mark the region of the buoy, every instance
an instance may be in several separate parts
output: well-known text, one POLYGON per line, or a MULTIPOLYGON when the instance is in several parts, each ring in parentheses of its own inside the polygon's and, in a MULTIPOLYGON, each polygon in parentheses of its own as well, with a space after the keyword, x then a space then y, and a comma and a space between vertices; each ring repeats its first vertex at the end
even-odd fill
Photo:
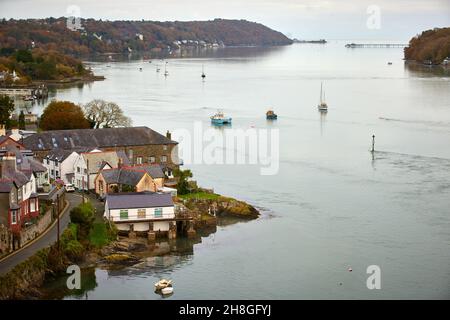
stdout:
POLYGON ((352 272, 352 268, 350 266, 348 269, 349 272, 352 272))

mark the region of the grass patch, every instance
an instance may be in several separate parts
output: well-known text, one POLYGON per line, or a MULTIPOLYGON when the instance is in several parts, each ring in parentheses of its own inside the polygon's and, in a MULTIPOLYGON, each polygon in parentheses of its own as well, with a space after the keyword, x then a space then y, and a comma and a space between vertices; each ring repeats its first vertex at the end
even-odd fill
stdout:
POLYGON ((178 195, 179 198, 184 199, 190 199, 209 200, 215 200, 221 196, 219 195, 214 193, 202 192, 198 192, 196 193, 191 193, 183 195, 178 195))
POLYGON ((109 243, 109 237, 105 223, 101 222, 102 223, 94 223, 89 235, 89 240, 90 244, 96 247, 101 247, 109 243))

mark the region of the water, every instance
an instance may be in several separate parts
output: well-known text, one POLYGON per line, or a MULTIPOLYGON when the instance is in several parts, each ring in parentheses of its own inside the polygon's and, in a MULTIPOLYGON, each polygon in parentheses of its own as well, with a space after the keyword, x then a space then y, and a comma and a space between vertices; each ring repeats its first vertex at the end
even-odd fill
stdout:
MULTIPOLYGON (((90 63, 95 73, 106 76, 106 80, 83 86, 57 90, 55 98, 82 103, 98 98, 117 102, 133 120, 135 125, 146 125, 161 132, 182 128, 192 130, 194 121, 202 121, 204 129, 209 127, 209 116, 219 107, 233 117, 233 128, 278 128, 280 132, 280 168, 277 175, 261 176, 259 167, 250 165, 189 165, 201 186, 214 188, 216 192, 246 200, 262 209, 263 217, 255 221, 218 227, 217 232, 205 237, 186 253, 168 252, 160 262, 118 271, 90 270, 92 281, 84 293, 66 298, 115 299, 161 299, 153 291, 153 283, 163 277, 174 279, 175 292, 171 299, 258 299, 273 298, 300 299, 304 298, 349 299, 450 298, 450 79, 446 71, 404 66, 401 49, 346 49, 341 41, 325 45, 301 44, 278 48, 233 48, 211 52, 195 57, 169 60, 167 79, 163 75, 163 63, 157 60, 152 63, 137 61, 90 63), (381 267, 381 290, 368 290, 366 269, 370 264, 381 267), (317 110, 321 80, 324 84, 330 112, 322 117, 317 110), (265 122, 264 112, 272 106, 280 118, 274 123, 265 122), (372 134, 376 135, 376 152, 373 158, 370 152, 372 134), (203 64, 207 75, 205 82, 200 78, 203 64), (162 71, 156 74, 155 64, 160 64, 162 71), (346 271, 350 265, 354 272, 346 271)), ((33 110, 38 111, 44 106, 36 105, 33 110)))

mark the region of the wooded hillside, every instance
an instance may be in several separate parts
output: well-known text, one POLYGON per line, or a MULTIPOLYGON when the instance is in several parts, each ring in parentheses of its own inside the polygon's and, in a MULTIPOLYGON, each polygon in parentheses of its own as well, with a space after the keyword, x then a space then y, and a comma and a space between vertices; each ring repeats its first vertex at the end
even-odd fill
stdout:
POLYGON ((0 21, 0 48, 29 49, 33 46, 48 50, 53 50, 72 55, 83 56, 92 54, 123 53, 134 51, 145 52, 165 49, 172 50, 184 46, 215 46, 219 45, 232 46, 262 46, 285 45, 291 44, 293 42, 281 33, 273 30, 261 24, 242 20, 232 20, 216 19, 211 21, 173 22, 138 21, 106 21, 90 19, 81 19, 82 28, 74 31, 67 28, 66 18, 46 18, 48 19, 4 20, 0 21))
POLYGON ((426 63, 429 61, 433 64, 440 64, 445 58, 450 56, 450 28, 435 28, 437 29, 428 30, 410 40, 409 45, 404 51, 405 60, 413 60, 426 63))

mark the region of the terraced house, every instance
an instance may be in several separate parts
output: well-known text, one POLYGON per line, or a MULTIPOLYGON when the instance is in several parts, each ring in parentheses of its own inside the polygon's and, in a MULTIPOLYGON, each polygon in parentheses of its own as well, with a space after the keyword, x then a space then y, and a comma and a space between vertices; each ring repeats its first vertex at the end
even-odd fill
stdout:
POLYGON ((38 177, 41 173, 46 172, 46 168, 41 165, 36 161, 27 157, 16 157, 15 152, 6 152, 0 155, 0 225, 3 230, 8 229, 11 236, 6 239, 3 233, 0 245, 0 251, 4 252, 19 246, 20 242, 20 232, 26 223, 39 215, 39 201, 37 192, 38 182, 38 177))
POLYGON ((26 148, 32 150, 40 160, 44 159, 52 149, 58 148, 66 150, 74 150, 81 148, 99 149, 103 151, 120 151, 124 152, 132 165, 147 164, 159 164, 167 175, 171 175, 172 170, 179 167, 177 142, 172 140, 169 131, 165 136, 147 127, 126 127, 124 128, 77 129, 73 130, 60 130, 50 131, 34 134, 23 139, 23 143, 26 148))

